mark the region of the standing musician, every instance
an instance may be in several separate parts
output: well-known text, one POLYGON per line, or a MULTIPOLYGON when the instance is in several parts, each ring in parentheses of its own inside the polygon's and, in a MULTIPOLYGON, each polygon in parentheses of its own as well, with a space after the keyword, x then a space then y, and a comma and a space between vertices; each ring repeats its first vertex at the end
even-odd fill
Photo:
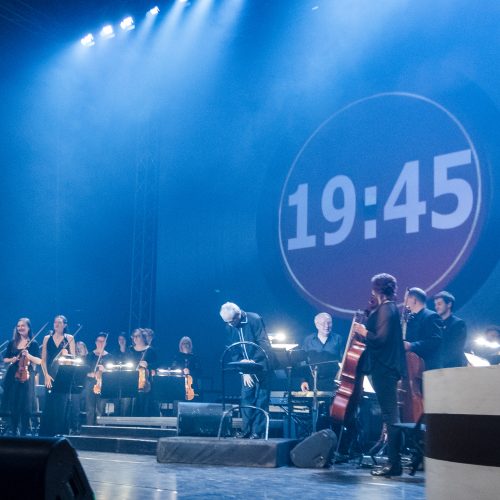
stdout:
POLYGON ((354 323, 354 331, 364 337, 366 342, 366 349, 363 361, 363 372, 371 375, 372 382, 381 409, 383 422, 387 425, 388 439, 388 455, 389 463, 383 467, 372 470, 372 476, 398 476, 402 474, 402 468, 400 458, 401 436, 400 430, 391 425, 399 422, 399 414, 397 398, 397 384, 404 370, 403 344, 399 313, 395 301, 397 283, 394 277, 385 273, 372 276, 372 295, 375 300, 375 307, 370 314, 365 326, 359 323, 354 323))
MULTIPOLYGON (((332 317, 329 313, 321 312, 315 316, 314 321, 317 332, 306 337, 302 345, 302 349, 307 353, 309 358, 314 358, 314 361, 339 361, 342 356, 341 346, 342 342, 341 336, 332 332, 332 317)), ((331 373, 337 371, 338 367, 334 370, 331 366, 326 365, 318 368, 317 389, 325 391, 331 391, 334 385, 333 377, 331 373)), ((312 390, 312 380, 310 376, 308 379, 301 382, 301 391, 307 391, 312 390)))
MULTIPOLYGON (((233 303, 227 302, 221 306, 220 315, 226 325, 228 337, 228 345, 238 342, 248 341, 254 343, 263 348, 267 355, 271 356, 271 347, 263 320, 258 314, 242 311, 239 306, 233 303)), ((264 370, 258 375, 242 374, 241 405, 250 405, 267 411, 269 407, 270 387, 270 375, 267 371, 265 357, 261 350, 246 344, 244 344, 233 350, 232 360, 251 363, 259 363, 264 365, 264 370)), ((235 436, 241 438, 260 439, 265 435, 266 420, 263 412, 250 408, 241 408, 243 422, 242 431, 235 436)))
POLYGON ((443 368, 467 366, 467 361, 464 352, 467 339, 467 330, 465 321, 457 317, 453 312, 455 301, 455 297, 450 293, 446 291, 442 291, 434 296, 434 303, 435 309, 441 318, 443 322, 442 353, 442 364, 443 368))
POLYGON ((111 356, 109 352, 105 350, 107 342, 108 334, 101 331, 95 338, 95 349, 88 354, 86 364, 91 371, 87 372, 86 387, 86 425, 95 425, 96 421, 96 416, 101 416, 103 412, 105 401, 100 397, 102 385, 102 374, 104 370, 105 363, 111 361, 111 356))
POLYGON ((151 370, 156 368, 157 357, 154 348, 148 345, 145 331, 141 328, 136 328, 133 332, 131 336, 133 343, 129 351, 131 360, 135 365, 138 375, 138 394, 133 405, 133 416, 148 416, 148 404, 151 380, 151 370))
POLYGON ((113 360, 117 363, 125 363, 131 359, 130 353, 130 349, 127 345, 127 337, 125 332, 121 332, 118 336, 117 342, 118 344, 118 348, 112 352, 113 360))
POLYGON ((155 333, 153 329, 149 328, 143 328, 144 334, 145 332, 147 344, 151 346, 153 344, 155 333))
POLYGON ((439 315, 426 307, 426 293, 420 288, 414 287, 407 290, 406 304, 411 313, 408 321, 406 339, 404 346, 406 351, 414 352, 424 360, 425 366, 425 370, 430 370, 442 367, 442 334, 443 322, 439 315))
POLYGON ((12 339, 8 345, 3 360, 6 364, 10 364, 4 379, 3 408, 10 412, 10 427, 8 433, 15 436, 20 435, 25 436, 30 426, 30 416, 33 411, 35 400, 35 365, 41 365, 39 344, 35 340, 31 341, 32 337, 31 324, 29 318, 20 318, 14 330, 12 339), (19 370, 27 370, 25 377, 20 377, 19 370), (27 367, 25 362, 29 362, 27 367))
MULTIPOLYGON (((201 365, 198 357, 193 352, 193 344, 190 337, 184 336, 179 340, 179 350, 176 354, 172 363, 172 369, 182 369, 185 376, 190 376, 192 385, 191 389, 194 393, 199 394, 200 387, 201 365)), ((188 383, 186 387, 188 394, 188 383)))
POLYGON ((68 323, 66 317, 62 315, 59 315, 54 318, 53 333, 45 336, 43 340, 41 364, 45 382, 46 389, 45 406, 41 420, 40 435, 45 436, 53 436, 57 434, 63 434, 67 432, 66 412, 69 394, 63 393, 57 393, 52 390, 52 385, 58 369, 57 360, 60 356, 75 355, 75 344, 74 337, 66 332, 68 323))

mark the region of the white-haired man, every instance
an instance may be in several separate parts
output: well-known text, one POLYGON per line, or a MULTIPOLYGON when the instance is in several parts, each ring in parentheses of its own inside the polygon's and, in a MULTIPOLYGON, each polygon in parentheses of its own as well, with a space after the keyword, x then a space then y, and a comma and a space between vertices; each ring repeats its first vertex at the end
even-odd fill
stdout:
MULTIPOLYGON (((241 405, 250 405, 267 411, 269 406, 270 384, 269 385, 270 374, 267 369, 272 367, 267 366, 266 356, 260 349, 248 344, 244 344, 234 348, 232 357, 234 361, 261 363, 264 369, 257 375, 253 374, 242 374, 241 405)), ((238 342, 251 342, 261 347, 267 355, 271 356, 271 347, 262 317, 255 313, 242 311, 239 306, 230 302, 221 305, 220 316, 226 324, 228 336, 228 345, 238 342)), ((266 421, 263 412, 250 408, 242 408, 241 412, 243 421, 242 430, 236 437, 258 439, 264 437, 266 421)))
MULTIPOLYGON (((332 332, 332 326, 333 322, 332 317, 329 313, 321 312, 315 316, 314 321, 317 332, 307 336, 302 345, 302 349, 306 352, 311 363, 324 363, 331 360, 332 364, 325 364, 319 365, 317 381, 317 386, 319 390, 328 391, 333 391, 334 387, 334 378, 339 366, 333 362, 341 360, 342 354, 342 338, 337 334, 332 332)), ((307 379, 302 381, 301 386, 301 391, 307 391, 312 390, 312 378, 308 377, 307 379)))

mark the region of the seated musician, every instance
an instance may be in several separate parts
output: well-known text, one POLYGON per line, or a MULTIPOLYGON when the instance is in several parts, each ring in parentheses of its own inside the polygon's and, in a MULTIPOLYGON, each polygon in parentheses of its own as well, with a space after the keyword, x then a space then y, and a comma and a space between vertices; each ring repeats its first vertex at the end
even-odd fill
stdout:
POLYGON ((199 395, 200 388, 201 366, 199 359, 193 352, 193 344, 190 337, 184 336, 179 340, 179 352, 176 354, 172 363, 172 368, 177 369, 182 369, 185 375, 191 375, 193 384, 192 384, 195 394, 199 395))
POLYGON ((102 374, 105 368, 105 364, 111 361, 111 355, 106 349, 107 337, 107 333, 101 332, 95 337, 95 349, 90 352, 87 357, 87 364, 89 371, 87 374, 86 387, 86 421, 87 425, 96 425, 96 416, 102 416, 106 400, 101 399, 100 392, 102 385, 102 374))
MULTIPOLYGON (((332 332, 332 316, 324 311, 315 316, 314 321, 317 332, 306 337, 302 345, 302 349, 307 353, 308 357, 309 363, 321 363, 327 361, 333 361, 336 363, 318 365, 317 389, 323 391, 334 391, 334 379, 335 375, 338 370, 338 362, 342 356, 341 346, 342 342, 340 335, 332 332)), ((313 382, 312 375, 308 374, 307 378, 302 381, 301 386, 301 391, 306 391, 313 390, 313 382)))

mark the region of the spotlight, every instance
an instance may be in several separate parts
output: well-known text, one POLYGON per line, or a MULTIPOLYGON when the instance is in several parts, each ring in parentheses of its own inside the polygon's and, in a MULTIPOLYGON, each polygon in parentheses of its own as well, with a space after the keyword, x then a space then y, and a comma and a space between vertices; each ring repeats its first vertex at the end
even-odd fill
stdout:
POLYGON ((80 40, 80 42, 83 46, 88 47, 95 45, 95 43, 93 35, 90 33, 88 34, 80 40))
POLYGON ((160 10, 158 6, 156 6, 152 8, 147 13, 151 16, 155 16, 159 14, 160 10))
POLYGON ((113 28, 111 25, 106 25, 101 29, 100 36, 103 38, 113 38, 115 35, 113 28))
POLYGON ((121 21, 120 26, 122 30, 127 31, 133 30, 135 27, 134 21, 132 17, 130 16, 128 17, 127 17, 121 21))

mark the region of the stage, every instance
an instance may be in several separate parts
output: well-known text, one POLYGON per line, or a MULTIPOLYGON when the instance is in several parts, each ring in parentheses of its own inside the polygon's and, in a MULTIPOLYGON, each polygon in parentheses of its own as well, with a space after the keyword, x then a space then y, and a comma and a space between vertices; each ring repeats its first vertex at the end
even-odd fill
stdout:
POLYGON ((332 469, 301 469, 293 467, 269 468, 202 466, 171 464, 158 464, 154 456, 90 452, 78 451, 79 458, 94 491, 96 500, 106 500, 110 498, 129 500, 208 498, 263 498, 267 499, 314 498, 342 499, 401 500, 425 500, 425 488, 424 473, 418 472, 414 478, 407 475, 393 479, 373 478, 368 469, 358 469, 353 465, 337 465, 332 469))

